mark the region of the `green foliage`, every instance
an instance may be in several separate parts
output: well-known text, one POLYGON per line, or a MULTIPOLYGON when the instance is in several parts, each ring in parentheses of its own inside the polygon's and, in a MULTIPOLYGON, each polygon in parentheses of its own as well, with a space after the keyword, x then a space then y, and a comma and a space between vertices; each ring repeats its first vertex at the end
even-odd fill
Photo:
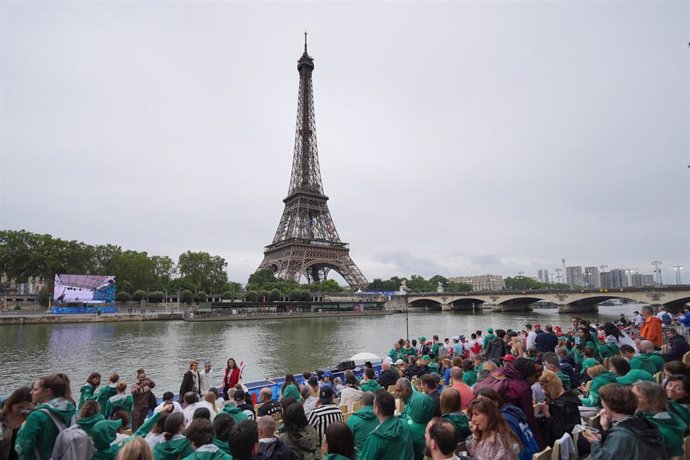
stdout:
POLYGON ((334 280, 327 279, 322 281, 318 283, 313 283, 304 287, 312 292, 331 293, 344 291, 344 288, 342 287, 334 280))
POLYGON ((532 278, 521 276, 514 277, 509 277, 505 278, 506 289, 511 290, 528 290, 543 289, 546 285, 532 278))
POLYGON ((273 302, 281 300, 281 292, 277 289, 273 289, 269 292, 268 299, 268 300, 273 302))
POLYGON ((38 293, 38 301, 40 306, 44 307, 48 307, 50 303, 51 293, 48 289, 44 287, 38 293))
POLYGON ((208 296, 206 292, 204 291, 198 291, 196 294, 195 298, 196 302, 201 303, 207 302, 208 300, 208 296))
POLYGON ((153 291, 149 293, 148 298, 148 302, 153 303, 160 303, 164 302, 165 298, 165 296, 164 292, 160 291, 153 291))
POLYGON ((133 293, 132 298, 135 302, 136 301, 146 300, 148 296, 147 295, 146 291, 142 290, 138 290, 133 293))
POLYGON ((221 256, 212 256, 205 252, 197 252, 187 251, 179 256, 179 260, 178 267, 180 275, 180 283, 184 286, 195 291, 203 290, 207 292, 219 292, 225 290, 228 280, 227 272, 225 270, 227 263, 221 256))
POLYGON ((268 300, 269 300, 269 291, 265 290, 262 290, 258 292, 258 301, 264 302, 268 300))
POLYGON ((119 302, 125 303, 130 301, 132 297, 128 292, 124 291, 119 291, 116 295, 116 300, 119 302))
POLYGON ((258 295, 257 291, 251 290, 247 292, 246 296, 246 300, 250 302, 256 302, 258 297, 258 295))
POLYGON ((179 300, 181 303, 190 304, 193 302, 195 297, 192 291, 188 290, 183 290, 180 294, 179 300))
POLYGON ((289 299, 293 301, 311 301, 312 297, 311 298, 311 294, 308 290, 298 289, 293 291, 289 294, 289 299))
POLYGON ((472 291, 472 285, 467 283, 448 281, 444 286, 445 292, 465 292, 472 291))
POLYGON ((283 280, 276 278, 272 270, 270 269, 262 269, 250 275, 246 288, 247 291, 257 291, 255 292, 265 291, 269 292, 274 289, 276 289, 286 296, 295 290, 300 289, 300 284, 293 280, 283 280))
POLYGON ((459 283, 450 281, 445 277, 440 275, 436 275, 427 280, 423 277, 418 275, 413 275, 409 278, 403 277, 402 278, 395 276, 390 278, 389 280, 375 279, 368 285, 368 290, 373 291, 391 291, 395 292, 399 291, 401 285, 404 280, 408 289, 412 292, 416 293, 425 292, 437 292, 439 281, 443 287, 445 292, 458 292, 471 291, 471 285, 464 283, 459 283))

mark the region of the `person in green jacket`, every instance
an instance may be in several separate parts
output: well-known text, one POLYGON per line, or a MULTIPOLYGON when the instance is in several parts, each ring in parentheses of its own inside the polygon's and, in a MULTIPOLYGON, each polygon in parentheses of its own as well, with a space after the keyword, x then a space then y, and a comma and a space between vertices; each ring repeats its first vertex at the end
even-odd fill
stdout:
POLYGON ((402 344, 399 342, 395 342, 393 348, 389 350, 388 355, 391 358, 392 362, 396 362, 398 359, 402 359, 403 357, 402 348, 402 344))
POLYGON ((375 373, 372 368, 365 369, 363 378, 360 384, 360 390, 364 392, 369 391, 375 393, 382 388, 376 379, 375 373))
POLYGON ((100 385, 101 377, 100 373, 94 372, 88 377, 85 385, 81 387, 80 394, 80 399, 76 410, 80 410, 85 401, 91 399, 95 399, 96 388, 100 385))
POLYGON ((615 374, 617 382, 624 385, 631 385, 639 380, 648 381, 654 381, 654 377, 647 372, 641 369, 631 369, 628 361, 621 357, 612 357, 609 362, 609 369, 615 374))
POLYGON ((79 417, 76 422, 78 426, 82 429, 92 438, 92 429, 97 422, 104 420, 104 416, 100 412, 100 408, 95 399, 91 399, 84 402, 79 412, 79 417))
POLYGON ((592 383, 588 397, 582 398, 582 405, 589 407, 594 407, 599 406, 600 402, 599 389, 604 386, 611 383, 616 383, 616 378, 614 374, 606 370, 603 365, 597 365, 587 369, 587 375, 592 379, 592 383))
POLYGON ((107 403, 109 399, 117 394, 117 383, 119 380, 119 375, 116 373, 112 373, 109 379, 108 385, 101 387, 95 397, 101 409, 101 412, 104 412, 107 403))
POLYGON ((222 451, 218 446, 213 443, 214 432, 213 431, 213 426, 210 420, 203 418, 193 420, 186 432, 186 435, 195 450, 192 454, 188 455, 183 459, 196 460, 232 460, 232 456, 222 451))
MULTIPOLYGON (((650 372, 650 369, 644 369, 653 374, 664 371, 665 362, 661 354, 655 352, 654 345, 651 341, 647 340, 641 341, 639 346, 641 354, 632 359, 636 361, 645 359, 651 363, 654 367, 652 372, 650 372)), ((638 368, 633 365, 631 360, 631 368, 638 368)))
POLYGON ((285 378, 285 381, 280 391, 281 399, 292 397, 298 402, 302 401, 300 390, 293 375, 288 373, 285 378))
POLYGON ((375 396, 374 409, 380 423, 367 439, 359 460, 414 460, 414 453, 412 435, 407 423, 394 415, 395 409, 395 399, 390 393, 380 392, 375 396))
POLYGON ((632 392, 637 398, 638 403, 637 408, 638 415, 655 425, 661 433, 667 452, 671 457, 683 455, 684 451, 683 446, 683 441, 685 433, 688 427, 686 423, 677 415, 668 411, 668 405, 667 396, 665 390, 661 385, 654 382, 643 381, 632 384, 632 392))
POLYGON ((415 460, 422 460, 424 456, 424 451, 426 443, 425 436, 425 432, 427 424, 433 417, 437 407, 431 397, 423 393, 418 392, 416 397, 411 397, 406 407, 407 422, 412 435, 414 454, 415 460))
POLYGON ((229 440, 231 431, 233 430, 236 424, 235 419, 229 414, 220 412, 213 420, 213 430, 215 435, 212 443, 219 447, 220 450, 228 454, 230 454, 229 440))
POLYGON ((471 432, 469 428, 469 420, 466 414, 462 412, 461 401, 461 395, 453 386, 445 388, 441 393, 440 398, 440 408, 443 419, 448 421, 454 425, 459 435, 459 439, 463 440, 470 436, 471 432))
POLYGON ((325 435, 325 442, 322 448, 324 452, 323 460, 351 460, 355 458, 355 443, 353 433, 345 423, 340 421, 335 421, 326 428, 325 435))
POLYGON ((124 428, 122 419, 110 420, 103 420, 98 422, 93 426, 92 435, 95 451, 93 460, 114 460, 117 456, 120 450, 124 446, 130 441, 136 438, 141 438, 146 436, 157 422, 160 417, 161 412, 171 410, 171 406, 170 409, 164 409, 160 412, 155 414, 151 417, 132 435, 115 444, 112 443, 117 439, 118 432, 121 433, 124 428))
POLYGON ((66 426, 71 425, 76 411, 72 402, 66 398, 71 393, 69 378, 64 374, 51 374, 38 379, 34 384, 31 393, 32 399, 37 408, 29 414, 25 423, 19 430, 15 444, 15 449, 20 460, 46 460, 51 457, 55 441, 60 431, 51 417, 58 419, 66 426))
POLYGON ((469 386, 473 386, 477 380, 477 371, 475 371, 474 365, 473 361, 469 359, 465 359, 462 364, 463 376, 463 382, 469 386))
POLYGON ((496 336, 493 332, 494 332, 493 328, 488 328, 487 330, 487 334, 483 339, 483 348, 484 350, 488 349, 488 344, 493 340, 497 337, 496 336))
POLYGON ((104 418, 109 419, 115 412, 122 411, 127 413, 129 421, 131 419, 133 404, 133 399, 132 395, 126 393, 127 385, 124 381, 119 381, 116 386, 117 394, 109 398, 104 409, 104 418))
POLYGON ((347 425, 351 430, 354 437, 355 449, 358 459, 361 454, 368 435, 379 425, 379 421, 374 411, 374 403, 375 395, 371 392, 364 392, 362 396, 362 407, 358 411, 353 413, 347 421, 347 425))
POLYGON ((182 433, 185 429, 185 418, 183 414, 178 412, 172 414, 167 417, 164 428, 165 430, 165 440, 155 446, 153 453, 155 460, 177 460, 186 457, 192 453, 193 449, 191 443, 182 433))
POLYGON ((232 401, 227 402, 224 407, 221 413, 227 414, 233 417, 236 424, 249 419, 248 415, 243 412, 240 408, 235 405, 234 401, 230 400, 232 401))

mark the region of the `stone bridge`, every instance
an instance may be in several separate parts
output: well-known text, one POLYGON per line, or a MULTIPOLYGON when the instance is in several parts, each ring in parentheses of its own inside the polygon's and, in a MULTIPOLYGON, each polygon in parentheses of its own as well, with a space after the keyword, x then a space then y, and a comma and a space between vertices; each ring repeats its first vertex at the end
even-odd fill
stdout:
POLYGON ((690 285, 643 288, 565 290, 543 290, 478 292, 410 293, 406 295, 393 295, 386 307, 400 309, 407 306, 411 309, 419 308, 428 309, 439 309, 445 311, 469 311, 482 308, 484 303, 492 304, 492 311, 502 312, 521 311, 530 311, 533 304, 539 301, 551 302, 557 305, 559 313, 572 313, 597 312, 599 303, 612 299, 626 299, 640 303, 667 307, 670 312, 677 311, 690 301, 690 285))

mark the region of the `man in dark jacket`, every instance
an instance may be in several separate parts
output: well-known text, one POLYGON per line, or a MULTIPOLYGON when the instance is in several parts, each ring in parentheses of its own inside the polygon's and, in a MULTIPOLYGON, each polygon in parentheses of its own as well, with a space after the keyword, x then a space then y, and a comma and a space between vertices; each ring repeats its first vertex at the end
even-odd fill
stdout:
MULTIPOLYGON (((382 371, 378 381, 383 389, 387 389, 391 385, 395 385, 395 384, 400 376, 396 368, 391 366, 387 361, 382 364, 382 371)), ((396 362, 396 366, 398 362, 402 365, 402 360, 398 360, 396 362)))
POLYGON ((263 460, 292 460, 292 453, 288 445, 281 440, 275 437, 276 425, 275 419, 271 416, 262 416, 257 419, 257 424, 259 435, 259 445, 263 460))
POLYGON ((550 324, 545 327, 546 332, 537 335, 535 339, 535 345, 538 352, 543 353, 549 352, 553 352, 558 344, 558 338, 553 332, 553 328, 550 324))
POLYGON ((486 352, 486 359, 489 360, 498 359, 502 359, 506 355, 510 353, 510 348, 505 341, 506 331, 500 329, 495 330, 496 338, 489 342, 486 352))
POLYGON ((663 439, 658 429, 650 422, 634 415, 637 407, 637 399, 629 386, 617 384, 608 384, 601 388, 600 395, 603 407, 600 420, 604 432, 599 435, 585 430, 582 435, 591 443, 591 460, 617 459, 664 460, 669 458, 663 443, 663 439))
POLYGON ((668 328, 666 331, 666 335, 668 339, 669 351, 667 354, 662 355, 666 362, 679 360, 682 360, 684 354, 690 351, 690 345, 684 337, 678 334, 678 332, 673 328, 668 328))

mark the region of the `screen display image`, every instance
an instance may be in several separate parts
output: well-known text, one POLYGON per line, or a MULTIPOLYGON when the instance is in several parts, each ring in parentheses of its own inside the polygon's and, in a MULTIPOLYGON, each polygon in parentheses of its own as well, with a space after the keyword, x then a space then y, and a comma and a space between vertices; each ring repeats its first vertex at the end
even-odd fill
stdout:
POLYGON ((115 302, 115 276, 56 274, 55 278, 53 299, 55 304, 81 303, 96 304, 106 304, 115 302))

